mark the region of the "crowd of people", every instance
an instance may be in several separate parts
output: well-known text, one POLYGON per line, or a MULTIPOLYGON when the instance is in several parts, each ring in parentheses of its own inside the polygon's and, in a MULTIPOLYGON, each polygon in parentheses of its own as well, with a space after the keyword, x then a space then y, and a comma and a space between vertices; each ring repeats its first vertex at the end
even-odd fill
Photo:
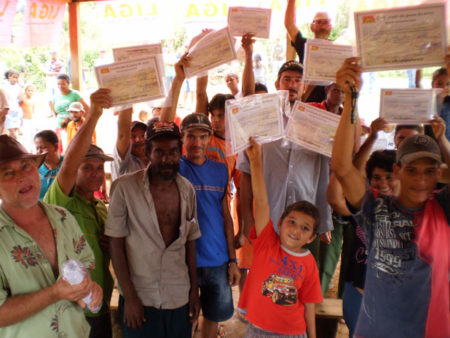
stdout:
MULTIPOLYGON (((50 105, 58 120, 54 130, 41 130, 32 137, 37 149, 34 155, 16 140, 17 118, 29 116, 33 86, 26 86, 24 95, 18 88, 18 72, 7 71, 8 87, 0 92, 0 130, 8 133, 0 137, 0 337, 112 337, 110 303, 115 281, 120 294, 118 309, 124 337, 190 337, 196 329, 205 338, 224 336, 220 323, 230 319, 235 312, 248 325, 245 337, 316 337, 315 304, 323 301, 341 256, 338 297, 343 298, 343 313, 350 337, 450 337, 449 286, 450 260, 450 190, 448 185, 450 158, 450 97, 445 94, 449 86, 450 56, 434 74, 432 86, 443 89, 435 117, 426 125, 396 125, 395 130, 395 150, 372 150, 379 132, 389 127, 382 117, 373 121, 365 141, 360 145, 362 129, 359 119, 354 117, 355 103, 354 92, 360 91, 362 71, 357 58, 346 59, 336 74, 336 81, 327 86, 302 85, 304 39, 295 23, 295 0, 288 0, 284 24, 301 61, 290 60, 279 65, 275 89, 288 91, 289 108, 299 100, 340 116, 331 158, 281 139, 260 145, 251 137, 248 149, 236 155, 230 155, 225 119, 226 100, 268 93, 261 57, 253 54, 253 35, 245 34, 241 42, 245 55, 244 73, 225 76, 230 93, 218 93, 208 99, 208 75, 196 78, 196 111, 180 119, 177 115, 178 102, 190 58, 187 52, 174 65, 169 94, 147 123, 132 120, 133 108, 118 109, 116 142, 111 157, 96 145, 95 128, 104 110, 113 106, 109 88, 100 88, 91 95, 89 105, 71 85, 58 60, 49 61, 49 77, 56 78, 57 87, 50 105), (78 284, 71 285, 62 274, 62 265, 69 259, 78 260, 90 273, 78 284), (112 187, 108 192, 105 183, 105 162, 111 162, 112 187), (239 306, 234 308, 231 287, 239 285, 239 306)), ((332 26, 327 13, 317 13, 310 27, 316 39, 328 39, 332 26)), ((209 31, 204 31, 193 39, 192 44, 209 31)))

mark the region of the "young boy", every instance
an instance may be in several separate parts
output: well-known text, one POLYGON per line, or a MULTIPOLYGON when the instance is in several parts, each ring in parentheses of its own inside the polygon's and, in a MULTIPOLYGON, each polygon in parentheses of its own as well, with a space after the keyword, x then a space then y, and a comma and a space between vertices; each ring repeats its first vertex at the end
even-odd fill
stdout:
POLYGON ((280 235, 275 232, 270 219, 270 210, 262 166, 261 147, 251 139, 252 145, 246 150, 250 163, 252 187, 255 204, 255 225, 250 236, 253 240, 254 258, 239 304, 239 311, 246 313, 246 317, 250 324, 247 331, 246 337, 266 337, 266 335, 282 337, 287 334, 291 337, 316 337, 315 328, 315 303, 322 302, 322 297, 318 271, 314 258, 309 250, 302 247, 315 239, 319 222, 319 214, 317 208, 309 202, 302 201, 291 204, 284 211, 278 223, 280 235))

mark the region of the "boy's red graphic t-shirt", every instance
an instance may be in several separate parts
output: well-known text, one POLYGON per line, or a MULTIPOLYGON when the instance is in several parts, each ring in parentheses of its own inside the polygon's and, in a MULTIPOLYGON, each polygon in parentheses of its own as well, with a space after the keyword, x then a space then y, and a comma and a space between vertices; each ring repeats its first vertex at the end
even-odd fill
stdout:
POLYGON ((267 331, 288 335, 302 334, 306 332, 306 325, 304 311, 304 303, 318 303, 322 301, 322 297, 318 269, 314 258, 310 252, 298 253, 288 250, 281 245, 279 236, 274 230, 271 221, 257 238, 253 227, 250 237, 253 241, 254 259, 241 296, 238 308, 241 312, 246 313, 247 320, 255 326, 267 331))

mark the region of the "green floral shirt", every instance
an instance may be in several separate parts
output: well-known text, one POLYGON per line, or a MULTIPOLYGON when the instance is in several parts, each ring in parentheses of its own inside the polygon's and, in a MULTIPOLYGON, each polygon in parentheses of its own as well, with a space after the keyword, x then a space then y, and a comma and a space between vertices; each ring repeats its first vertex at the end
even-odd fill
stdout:
MULTIPOLYGON (((9 297, 34 292, 53 285, 56 280, 50 264, 33 238, 21 228, 17 226, 0 206, 0 307, 9 297)), ((0 329, 0 337, 6 338, 27 337, 88 337, 90 328, 85 318, 83 310, 73 302, 63 300, 48 306, 38 313, 18 323, 0 329)), ((49 219, 55 235, 59 271, 67 259, 78 259, 90 270, 95 266, 94 256, 74 217, 64 208, 39 202, 49 219)))

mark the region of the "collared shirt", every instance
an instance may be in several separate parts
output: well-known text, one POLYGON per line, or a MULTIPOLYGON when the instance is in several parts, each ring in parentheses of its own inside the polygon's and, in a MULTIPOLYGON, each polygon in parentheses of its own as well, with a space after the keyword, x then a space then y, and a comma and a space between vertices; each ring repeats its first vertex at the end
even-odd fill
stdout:
MULTIPOLYGON (((309 201, 315 205, 319 211, 320 215, 319 233, 323 233, 332 230, 331 210, 327 202, 326 194, 329 178, 329 158, 325 156, 311 151, 283 140, 278 140, 262 145, 263 163, 263 168, 268 194, 271 218, 274 225, 279 220, 285 208, 292 203, 303 200, 309 201)), ((238 155, 237 168, 246 173, 250 174, 250 167, 247 155, 243 151, 238 155)))
MULTIPOLYGON (((85 118, 81 117, 80 123, 78 124, 74 121, 69 122, 67 126, 67 144, 69 144, 72 140, 85 120, 85 118)), ((96 138, 96 133, 94 129, 94 131, 91 139, 91 143, 95 145, 97 145, 96 138)))
MULTIPOLYGON (((18 226, 14 222, 4 210, 0 207, 0 307, 10 297, 34 292, 53 285, 56 281, 51 265, 35 241, 28 233, 18 226)), ((87 337, 89 332, 89 325, 86 321, 83 310, 76 304, 67 300, 62 300, 46 307, 36 314, 20 322, 0 329, 0 336, 5 338, 28 337, 87 337)), ((82 262, 88 269, 94 265, 94 256, 74 218, 66 209, 40 202, 40 205, 43 209, 54 231, 59 271, 61 271, 62 265, 67 259, 76 259, 82 262)))
POLYGON ((197 220, 195 190, 188 180, 178 174, 175 180, 178 188, 180 199, 180 220, 179 237, 167 247, 161 234, 153 197, 150 191, 148 168, 134 173, 122 176, 115 181, 111 189, 111 199, 106 226, 106 234, 111 237, 120 238, 125 238, 126 255, 131 279, 136 291, 144 306, 150 306, 165 309, 174 309, 186 305, 189 299, 190 281, 186 259, 186 242, 197 239, 201 236, 197 220))
POLYGON ((49 188, 44 198, 45 202, 65 207, 70 211, 77 221, 81 230, 86 237, 88 243, 94 253, 96 263, 95 267, 91 272, 91 278, 101 286, 103 290, 103 305, 101 310, 97 314, 87 313, 88 316, 95 317, 108 312, 109 304, 113 287, 113 280, 109 270, 110 257, 108 253, 103 251, 100 245, 99 240, 100 236, 104 234, 104 227, 107 214, 107 210, 105 204, 97 198, 92 202, 83 197, 74 190, 69 197, 62 191, 57 179, 56 179, 49 188))
POLYGON ((114 180, 121 176, 125 174, 132 173, 146 168, 146 164, 144 163, 137 157, 131 153, 131 145, 130 145, 123 159, 121 159, 116 146, 114 147, 113 154, 114 159, 111 164, 111 174, 112 180, 114 180))

